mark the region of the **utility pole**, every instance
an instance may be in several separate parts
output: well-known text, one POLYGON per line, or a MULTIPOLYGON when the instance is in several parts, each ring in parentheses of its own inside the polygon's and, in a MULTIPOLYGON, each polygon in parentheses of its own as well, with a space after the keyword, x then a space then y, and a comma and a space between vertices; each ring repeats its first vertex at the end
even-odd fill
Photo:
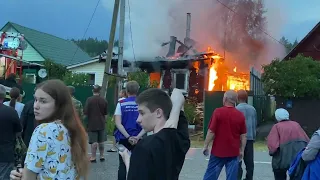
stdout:
MULTIPOLYGON (((119 37, 118 54, 118 75, 122 76, 124 75, 123 66, 123 58, 124 40, 125 22, 125 14, 126 0, 120 0, 120 22, 119 37)), ((122 78, 117 77, 118 87, 118 91, 120 92, 122 88, 122 78)))
POLYGON ((101 92, 101 96, 105 98, 108 84, 108 76, 110 76, 106 73, 110 73, 110 68, 113 54, 113 50, 115 35, 116 30, 117 20, 119 9, 120 0, 115 0, 114 8, 113 13, 111 28, 109 38, 109 43, 108 47, 107 56, 105 64, 104 73, 103 79, 101 92))

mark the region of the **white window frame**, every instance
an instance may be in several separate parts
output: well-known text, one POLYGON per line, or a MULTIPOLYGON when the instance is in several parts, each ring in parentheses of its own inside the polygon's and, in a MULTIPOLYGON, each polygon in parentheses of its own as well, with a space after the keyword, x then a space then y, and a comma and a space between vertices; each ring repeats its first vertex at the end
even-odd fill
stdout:
MULTIPOLYGON (((185 74, 185 76, 184 89, 180 89, 185 93, 189 93, 188 92, 189 85, 188 87, 189 81, 189 77, 190 71, 187 69, 171 69, 170 72, 172 78, 172 82, 171 83, 173 88, 177 87, 176 86, 176 76, 177 72, 179 74, 185 74)), ((163 84, 163 79, 165 72, 165 70, 163 70, 161 74, 160 87, 161 89, 163 84)))
POLYGON ((26 72, 25 77, 30 78, 32 84, 36 84, 36 74, 32 73, 27 73, 26 72), (31 76, 33 77, 30 77, 31 76))

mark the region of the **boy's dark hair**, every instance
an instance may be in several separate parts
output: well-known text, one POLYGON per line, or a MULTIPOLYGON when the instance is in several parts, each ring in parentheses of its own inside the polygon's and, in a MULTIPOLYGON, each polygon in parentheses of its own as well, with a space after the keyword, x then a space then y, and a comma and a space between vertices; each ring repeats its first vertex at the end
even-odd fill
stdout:
POLYGON ((155 88, 152 88, 148 89, 139 94, 140 95, 136 98, 136 102, 138 105, 142 104, 144 105, 152 112, 159 108, 162 109, 163 112, 166 119, 168 119, 172 108, 172 103, 170 98, 167 94, 167 93, 160 89, 155 88))

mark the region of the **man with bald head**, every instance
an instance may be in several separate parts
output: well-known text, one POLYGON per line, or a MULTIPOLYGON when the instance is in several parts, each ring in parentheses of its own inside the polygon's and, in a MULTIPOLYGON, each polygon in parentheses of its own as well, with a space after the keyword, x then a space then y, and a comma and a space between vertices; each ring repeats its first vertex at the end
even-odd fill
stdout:
MULTIPOLYGON (((253 180, 254 166, 254 147, 253 145, 255 140, 256 134, 257 120, 257 116, 256 109, 252 106, 248 104, 247 105, 248 96, 247 92, 244 90, 240 90, 236 93, 238 93, 238 104, 236 107, 238 110, 244 114, 246 122, 247 134, 247 140, 246 147, 245 147, 243 160, 246 167, 246 175, 245 180, 253 180)), ((242 162, 240 162, 239 165, 239 175, 238 179, 241 180, 243 172, 242 167, 242 162)))
POLYGON ((238 110, 235 107, 238 97, 237 92, 230 90, 225 92, 223 99, 223 107, 215 109, 210 120, 208 130, 204 144, 203 153, 205 156, 209 155, 209 145, 213 140, 208 166, 206 172, 204 176, 204 180, 218 180, 220 174, 224 165, 226 168, 227 180, 233 180, 237 179, 239 162, 243 158, 244 151, 246 144, 246 129, 245 118, 243 114, 238 110))

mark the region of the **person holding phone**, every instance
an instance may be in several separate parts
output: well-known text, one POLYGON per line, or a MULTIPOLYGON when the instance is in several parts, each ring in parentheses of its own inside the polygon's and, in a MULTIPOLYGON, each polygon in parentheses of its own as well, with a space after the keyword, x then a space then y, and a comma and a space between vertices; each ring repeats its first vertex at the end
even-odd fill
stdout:
POLYGON ((123 152, 119 152, 123 159, 127 168, 127 180, 153 180, 157 179, 166 180, 178 180, 185 158, 185 156, 190 147, 190 141, 188 131, 188 123, 183 111, 184 97, 181 91, 177 89, 174 89, 170 98, 167 93, 160 89, 152 89, 154 88, 143 91, 138 97, 136 101, 138 105, 139 116, 137 121, 147 133, 152 131, 155 133, 146 137, 140 141, 131 153, 127 148, 123 152))

